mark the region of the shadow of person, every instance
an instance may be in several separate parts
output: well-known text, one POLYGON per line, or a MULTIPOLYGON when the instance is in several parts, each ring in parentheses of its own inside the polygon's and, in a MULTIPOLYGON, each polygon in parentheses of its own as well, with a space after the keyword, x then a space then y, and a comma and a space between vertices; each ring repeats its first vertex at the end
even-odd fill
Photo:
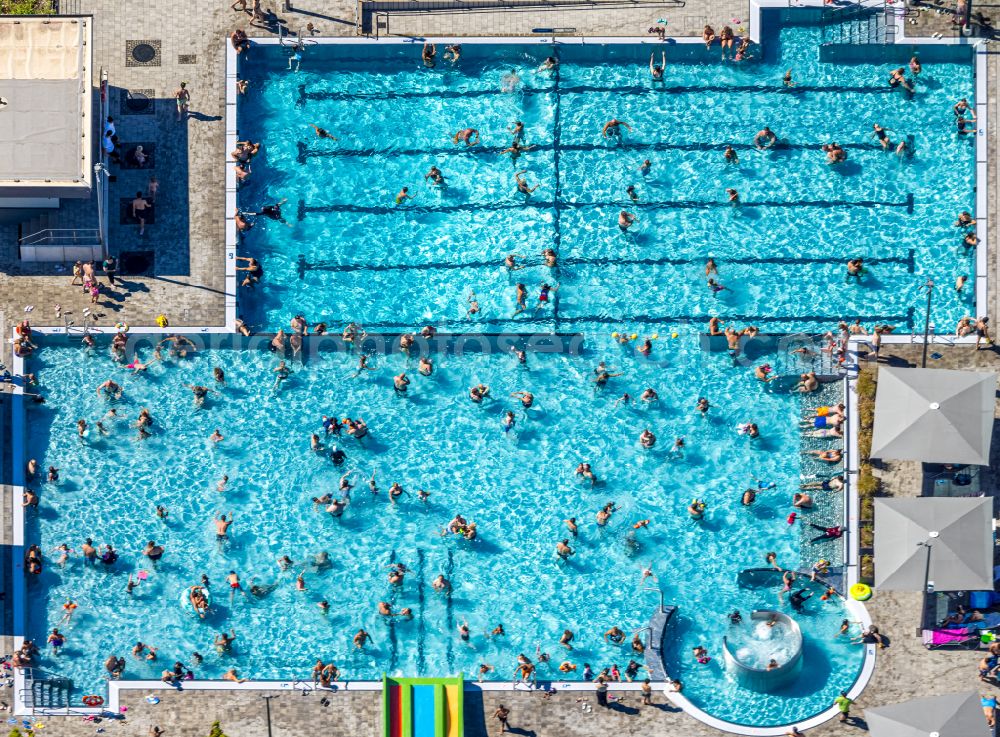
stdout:
POLYGON ((628 706, 617 698, 611 702, 609 698, 608 710, 615 711, 629 715, 636 715, 640 713, 638 708, 628 706))

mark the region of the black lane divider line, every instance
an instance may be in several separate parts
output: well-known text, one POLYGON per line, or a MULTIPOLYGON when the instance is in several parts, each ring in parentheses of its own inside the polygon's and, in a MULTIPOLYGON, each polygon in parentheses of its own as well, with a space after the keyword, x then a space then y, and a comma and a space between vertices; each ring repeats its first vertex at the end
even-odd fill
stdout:
MULTIPOLYGON (((393 617, 387 617, 386 621, 388 629, 390 645, 390 672, 395 672, 398 659, 398 640, 393 617)), ((391 561, 396 563, 397 559, 395 548, 391 553, 391 561)), ((390 603, 395 604, 395 589, 390 595, 390 603)))
MULTIPOLYGON (((793 88, 771 85, 658 85, 654 87, 641 85, 606 86, 596 85, 575 85, 560 87, 556 84, 551 87, 522 87, 517 93, 524 96, 543 95, 576 95, 596 93, 611 93, 617 96, 648 96, 709 93, 740 93, 775 94, 795 96, 810 93, 890 94, 894 91, 887 87, 851 86, 797 86, 793 88)), ((508 97, 512 94, 497 88, 461 90, 411 90, 387 89, 370 92, 330 91, 308 91, 304 85, 300 85, 296 105, 303 106, 309 101, 372 101, 418 99, 474 99, 484 97, 508 97)))
MULTIPOLYGON (((725 320, 729 322, 736 321, 752 324, 783 323, 801 323, 805 322, 835 324, 847 318, 880 324, 904 324, 912 328, 915 308, 909 307, 906 314, 888 315, 846 315, 841 314, 821 315, 769 316, 737 314, 725 314, 725 320)), ((579 316, 564 316, 559 319, 563 324, 581 324, 592 323, 612 325, 656 325, 683 322, 707 322, 710 318, 709 314, 687 315, 626 315, 619 317, 603 315, 579 316)), ((515 318, 485 318, 480 320, 452 319, 441 321, 451 328, 466 326, 505 325, 544 326, 551 323, 551 317, 530 317, 530 311, 515 318)), ((374 322, 364 321, 364 327, 371 332, 387 329, 412 330, 413 323, 385 322, 374 322)))
POLYGON ((419 616, 418 625, 417 650, 417 672, 422 673, 426 672, 426 665, 424 641, 426 629, 425 622, 425 555, 423 549, 417 549, 417 577, 418 583, 417 587, 419 616))
MULTIPOLYGON (((450 262, 431 262, 419 264, 384 264, 374 265, 337 263, 332 261, 309 262, 300 253, 297 266, 301 279, 307 271, 349 272, 362 271, 382 272, 387 271, 469 270, 488 268, 503 269, 502 263, 494 261, 450 262)), ((561 259, 558 267, 577 266, 679 266, 704 263, 706 258, 578 258, 570 257, 561 259)), ((717 265, 745 265, 772 264, 794 266, 845 264, 847 256, 839 257, 771 257, 724 259, 715 258, 717 265)), ((865 258, 866 265, 873 266, 891 264, 906 266, 909 273, 915 273, 915 249, 909 249, 907 256, 891 256, 879 258, 865 258)), ((543 267, 543 263, 539 262, 527 266, 543 267)))
POLYGON ((752 208, 756 207, 779 208, 871 208, 881 207, 905 208, 910 215, 913 211, 914 198, 911 192, 904 202, 869 200, 847 200, 747 201, 735 205, 727 201, 682 200, 636 203, 617 201, 595 202, 566 202, 550 200, 543 201, 527 198, 519 202, 467 203, 458 205, 419 206, 410 204, 400 205, 375 205, 371 206, 350 204, 306 205, 301 199, 298 208, 299 221, 309 213, 324 213, 341 212, 365 214, 413 214, 486 212, 525 209, 551 210, 556 209, 577 210, 607 208, 625 208, 641 211, 652 211, 682 209, 708 209, 724 207, 752 208))
MULTIPOLYGON (((555 181, 554 194, 555 202, 562 202, 562 186, 560 164, 561 142, 561 97, 559 93, 560 85, 560 70, 561 64, 557 63, 554 72, 554 86, 556 93, 553 122, 553 165, 555 181)), ((553 239, 555 249, 557 254, 561 246, 561 225, 560 218, 561 208, 555 207, 553 213, 553 226, 554 230, 553 239)), ((559 297, 557 291, 552 296, 554 333, 559 331, 559 297)), ((552 47, 552 55, 559 62, 557 45, 552 47)))
MULTIPOLYGON (((454 620, 454 610, 451 586, 444 591, 445 596, 446 612, 445 620, 446 630, 445 636, 446 646, 446 659, 450 673, 454 668, 454 662, 453 641, 456 630, 454 620)), ((448 550, 445 575, 449 582, 453 580, 454 562, 453 550, 448 550)))
MULTIPOLYGON (((325 149, 311 148, 304 141, 297 141, 298 163, 305 164, 308 158, 336 158, 386 156, 400 157, 407 156, 423 156, 468 155, 476 156, 499 155, 508 146, 455 146, 415 149, 354 149, 332 148, 325 149)), ((654 142, 648 143, 626 141, 606 145, 586 143, 564 143, 560 141, 557 145, 551 142, 532 144, 534 148, 522 155, 557 149, 563 151, 606 151, 659 152, 676 151, 699 152, 716 151, 723 152, 728 144, 735 150, 747 152, 759 150, 753 144, 697 142, 685 143, 654 142)), ((812 151, 822 154, 821 143, 781 143, 760 151, 765 155, 769 152, 812 151)), ((875 141, 868 143, 841 143, 841 147, 849 150, 870 151, 874 153, 886 154, 875 141)), ((907 146, 913 151, 912 136, 908 136, 907 146)))

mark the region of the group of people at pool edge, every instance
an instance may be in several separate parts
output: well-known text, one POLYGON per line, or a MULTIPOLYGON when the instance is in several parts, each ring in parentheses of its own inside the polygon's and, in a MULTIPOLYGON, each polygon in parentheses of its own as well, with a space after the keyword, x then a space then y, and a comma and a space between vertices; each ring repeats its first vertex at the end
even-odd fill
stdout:
MULTIPOLYGON (((310 439, 312 450, 327 453, 338 467, 347 460, 347 455, 336 441, 344 433, 360 442, 369 431, 362 418, 338 420, 323 417, 322 426, 310 439)), ((616 662, 604 668, 596 675, 588 663, 582 663, 582 678, 597 681, 598 702, 607 706, 606 682, 641 680, 644 643, 637 635, 631 641, 632 652, 626 666, 620 669, 616 662)), ((842 439, 843 405, 814 407, 803 418, 803 431, 813 437, 842 439)), ((126 364, 121 344, 114 358, 138 375, 154 362, 183 359, 195 346, 179 335, 166 338, 150 363, 143 363, 138 356, 126 364)), ((814 482, 805 482, 792 498, 792 508, 786 523, 793 524, 798 514, 814 506, 816 501, 810 492, 842 490, 844 475, 834 472, 814 482)), ((782 589, 777 598, 799 612, 814 594, 808 587, 798 586, 796 572, 781 569, 771 552, 766 554, 767 563, 782 571, 782 589)), ((553 677, 555 661, 539 645, 533 658, 518 654, 513 677, 527 683, 536 683, 540 665, 553 677)), ((339 482, 338 496, 328 493, 312 500, 334 517, 340 517, 350 506, 354 475, 346 472, 339 482)), ((294 317, 287 337, 282 330, 272 346, 277 354, 297 356, 310 327, 303 316, 294 317)), ((111 566, 117 562, 117 552, 110 543, 97 547, 89 537, 79 548, 85 564, 111 566)), ((257 216, 284 223, 280 202, 262 207, 258 213, 237 211, 237 225, 241 232, 253 227, 257 216)), ((178 660, 172 668, 163 670, 163 682, 174 684, 195 677, 192 668, 202 664, 199 652, 191 653, 188 666, 178 660)), ((737 355, 741 336, 753 337, 757 330, 752 326, 739 331, 714 317, 708 332, 726 335, 737 355)), ((262 144, 244 140, 233 153, 242 180, 249 176, 251 160, 262 144)), ((231 595, 267 596, 269 587, 252 583, 245 588, 236 570, 225 575, 231 595)), ((440 533, 476 540, 476 524, 456 514, 440 533)), ((567 519, 566 526, 569 536, 554 544, 554 557, 566 561, 574 555, 576 519, 567 519)), ((902 139, 897 145, 888 138, 890 131, 874 123, 874 144, 903 156, 913 154, 902 139)), ((313 683, 329 688, 341 675, 338 666, 320 661, 313 668, 313 683)), ((262 281, 265 269, 257 259, 247 256, 240 259, 246 264, 243 286, 251 289, 262 281)), ((974 114, 964 100, 954 106, 959 134, 973 133, 974 114)), ((112 405, 108 416, 90 424, 82 417, 78 426, 81 439, 94 432, 104 435, 116 412, 112 405)), ((521 152, 532 148, 524 142, 523 125, 513 122, 511 146, 503 151, 515 161, 521 152)), ((648 357, 654 349, 656 335, 639 341, 634 334, 623 333, 615 338, 625 345, 634 340, 637 354, 648 357)), ((627 122, 611 118, 601 129, 602 138, 621 141, 624 131, 633 131, 627 122)), ((209 606, 203 595, 212 586, 206 574, 198 586, 193 586, 190 593, 191 606, 197 612, 209 606)), ((838 526, 811 525, 820 533, 811 540, 816 545, 838 540, 844 531, 838 526)), ((593 370, 595 391, 601 390, 620 373, 602 363, 593 370)), ((753 147, 763 150, 782 143, 776 134, 766 127, 753 138, 753 147)), ((28 642, 14 657, 15 666, 31 665, 41 653, 33 643, 28 642)), ((819 462, 835 467, 842 462, 842 451, 835 447, 812 452, 819 462)), ((711 259, 706 267, 706 286, 714 295, 726 289, 718 282, 718 268, 711 259)), ((544 309, 555 296, 560 285, 541 284, 535 309, 544 309)), ((531 185, 522 169, 514 175, 516 191, 527 199, 540 185, 531 185)), ((968 229, 976 224, 966 212, 958 219, 964 234, 963 243, 967 248, 976 246, 975 234, 968 229)), ((466 128, 453 135, 454 144, 480 145, 478 129, 466 128)), ((113 653, 104 664, 110 677, 121 677, 127 665, 121 656, 113 653)), ((390 602, 378 601, 375 608, 380 617, 410 617, 407 607, 396 611, 390 602)), ((841 329, 830 334, 829 353, 842 358, 847 350, 841 329)), ((121 386, 110 379, 95 390, 112 403, 121 396, 121 386)), ((848 155, 841 146, 833 142, 822 147, 832 165, 844 161, 848 155)), ((846 280, 861 280, 865 268, 861 258, 852 258, 846 265, 846 280)), ((284 360, 275 359, 274 384, 277 390, 293 371, 284 360)), ((132 656, 154 662, 158 648, 138 641, 132 651, 132 656)), ((492 400, 489 386, 477 385, 468 389, 468 400, 475 403, 492 400)), ((26 562, 29 573, 41 569, 44 554, 36 545, 28 551, 26 562)), ((402 585, 409 570, 404 563, 393 563, 387 578, 394 585, 402 585)), ((216 635, 213 645, 220 652, 229 652, 237 635, 231 631, 216 635)), ((807 395, 818 388, 816 373, 802 373, 797 390, 807 395)), ((753 505, 758 494, 772 490, 762 481, 757 487, 741 490, 743 505, 753 505)), ((913 85, 900 70, 893 71, 888 85, 913 93, 913 85)), ((705 519, 708 502, 695 498, 687 510, 693 521, 705 519)), ((529 309, 527 286, 516 284, 516 315, 529 309)), ((147 413, 139 415, 135 425, 139 439, 147 437, 154 419, 147 413)), ((212 519, 220 542, 224 542, 234 515, 212 519)), ((164 548, 150 539, 142 553, 152 564, 164 555, 164 548)), ((624 208, 618 216, 619 229, 625 234, 639 219, 624 208)), ((617 626, 604 633, 604 641, 624 647, 627 637, 617 626)), ((559 659, 558 677, 571 678, 579 666, 570 659, 559 659)), ((594 514, 598 525, 605 524, 617 510, 611 501, 594 514)), ((592 485, 598 480, 589 463, 582 462, 575 474, 592 485)), ((403 372, 392 379, 396 394, 405 397, 410 380, 403 372)), ((56 627, 46 643, 56 654, 67 639, 56 627)), ((433 185, 445 185, 446 175, 435 166, 423 177, 433 185)), ((197 403, 213 392, 207 379, 204 385, 189 386, 197 403)), ((651 57, 649 69, 653 82, 662 82, 666 60, 657 65, 651 57)), ((521 82, 516 71, 512 71, 500 81, 506 90, 515 91, 521 82)), ((640 445, 652 449, 659 441, 648 427, 638 437, 640 445)), ((517 425, 518 415, 508 410, 502 419, 502 431, 507 434, 517 425)), ((502 263, 512 274, 521 268, 522 256, 512 253, 502 263)), ((557 275, 558 257, 553 249, 545 249, 541 258, 557 275)), ((819 557, 812 567, 812 578, 825 576, 830 562, 819 557)), ((434 371, 433 359, 420 355, 418 371, 425 377, 434 371)), ((521 390, 512 394, 523 409, 532 407, 533 395, 521 390)), ((765 383, 773 379, 769 365, 754 368, 754 378, 765 383)), ((736 430, 752 439, 762 431, 750 420, 736 430)), ((354 646, 362 649, 372 638, 363 628, 353 635, 354 646)), ((459 63, 461 46, 448 46, 443 58, 450 63, 459 63)), ((404 206, 414 198, 405 185, 395 197, 395 205, 404 206)), ((391 503, 409 493, 395 482, 387 493, 391 503)), ((350 325, 343 333, 351 342, 364 335, 361 326, 350 325)), ((425 66, 432 67, 436 52, 432 44, 421 53, 425 66)), ((566 629, 558 643, 572 652, 573 632, 566 629)), ((639 398, 639 402, 656 402, 658 398, 653 388, 646 388, 639 398)), ((696 662, 708 663, 711 657, 707 649, 698 647, 694 654, 696 662)), ((432 584, 436 591, 443 591, 452 584, 440 574, 432 584)), ((356 376, 372 369, 364 353, 360 355, 356 376)), ((69 623, 77 604, 70 599, 61 606, 69 623)), ((478 674, 481 679, 497 672, 493 665, 482 663, 478 674)), ((725 197, 735 206, 742 204, 738 191, 729 188, 725 197)), ((737 162, 739 157, 731 145, 723 151, 724 161, 737 162)), ((59 551, 59 564, 64 565, 73 551, 65 544, 59 551)), ((473 293, 468 298, 470 317, 481 311, 473 293)), ((700 398, 695 411, 706 414, 711 406, 707 398, 700 398)), ((542 71, 553 71, 559 63, 553 56, 542 64, 542 71)), ((38 496, 29 490, 24 505, 36 509, 38 496)), ((837 592, 829 586, 818 601, 836 600, 837 592)), ((683 454, 684 437, 673 440, 672 453, 683 454)), ((461 640, 468 640, 470 627, 463 622, 456 635, 461 640)), ((632 203, 641 201, 634 184, 625 191, 632 203)), ((222 369, 216 367, 213 378, 219 387, 226 383, 222 369)), ((398 348, 408 352, 414 336, 404 335, 398 348)), ((972 328, 989 338, 985 317, 972 328)), ((221 677, 233 681, 243 680, 233 667, 221 677)), ((337 140, 324 129, 314 124, 317 137, 337 140)), ((873 337, 892 330, 891 326, 877 325, 872 332, 873 337)), ((367 484, 373 496, 379 492, 374 473, 367 484)), ((641 175, 647 175, 652 165, 648 159, 637 168, 641 175)), ((636 400, 626 392, 616 401, 626 405, 636 400)), ((503 625, 498 624, 489 637, 504 637, 503 625)), ((316 323, 313 334, 327 333, 326 323, 316 323)), ((48 480, 57 482, 59 470, 50 466, 48 480)), ((723 38, 723 51, 733 43, 731 28, 727 39, 723 38)), ((647 704, 649 679, 644 679, 643 700, 647 704)), ((642 570, 642 581, 654 575, 648 566, 642 570)), ((649 524, 649 519, 635 522, 636 532, 649 524)), ((320 569, 325 553, 315 555, 315 566, 320 569)), ((295 587, 306 587, 302 573, 295 580, 295 587)), ((791 88, 795 84, 789 71, 783 82, 791 88)), ((417 500, 427 501, 427 492, 416 490, 417 500)), ((218 429, 211 439, 215 443, 225 439, 218 429)), ((737 55, 741 59, 749 44, 741 43, 737 55)), ((27 471, 35 475, 42 474, 37 463, 27 471)), ((673 681, 671 689, 681 691, 681 681, 673 681)), ((26 338, 31 347, 30 326, 25 325, 26 338)), ((239 330, 249 333, 251 328, 241 322, 239 330)), ((425 337, 435 332, 429 325, 423 332, 425 337)), ((140 583, 129 579, 129 592, 140 583)), ((226 478, 219 480, 220 492, 225 488, 226 478)), ((523 363, 528 359, 522 352, 516 358, 523 363)), ((730 618, 731 625, 739 625, 738 618, 730 618)), ((836 636, 851 634, 843 628, 836 636)), ((286 557, 279 566, 292 564, 286 557)), ((712 44, 714 31, 705 43, 712 44)), ((167 510, 157 510, 157 514, 167 515, 167 510)), ((838 701, 843 714, 848 710, 838 701)), ((300 49, 296 62, 302 62, 300 49)), ((955 287, 961 291, 964 280, 955 287)), ((855 325, 848 330, 856 335, 855 325)))

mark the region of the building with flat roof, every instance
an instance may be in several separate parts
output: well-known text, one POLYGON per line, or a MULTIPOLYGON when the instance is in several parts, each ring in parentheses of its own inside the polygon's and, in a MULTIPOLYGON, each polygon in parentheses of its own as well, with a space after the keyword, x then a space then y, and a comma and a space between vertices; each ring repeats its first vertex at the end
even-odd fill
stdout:
POLYGON ((91 69, 91 25, 88 19, 71 17, 0 19, 0 199, 89 198, 93 182, 93 163, 91 69))
POLYGON ((23 263, 100 259, 106 251, 106 186, 105 155, 99 138, 105 130, 106 92, 103 82, 99 98, 95 93, 92 60, 92 23, 90 17, 0 17, 0 244, 6 269, 19 269, 23 263))

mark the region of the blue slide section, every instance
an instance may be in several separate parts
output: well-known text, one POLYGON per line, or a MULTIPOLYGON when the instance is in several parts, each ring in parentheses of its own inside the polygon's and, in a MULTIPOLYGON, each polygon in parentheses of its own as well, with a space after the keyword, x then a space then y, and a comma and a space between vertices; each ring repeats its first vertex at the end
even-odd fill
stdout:
POLYGON ((412 716, 413 737, 435 737, 436 730, 435 709, 435 688, 431 685, 415 685, 412 689, 412 716))

